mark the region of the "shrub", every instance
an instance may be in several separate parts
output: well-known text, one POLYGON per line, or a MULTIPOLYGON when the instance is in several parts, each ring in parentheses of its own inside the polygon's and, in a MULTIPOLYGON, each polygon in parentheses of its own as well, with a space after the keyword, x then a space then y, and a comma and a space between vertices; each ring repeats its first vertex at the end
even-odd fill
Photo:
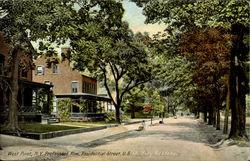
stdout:
MULTIPOLYGON (((115 112, 116 111, 111 111, 113 112, 107 112, 106 115, 105 121, 108 122, 115 122, 116 121, 115 112)), ((120 119, 123 120, 129 120, 130 118, 124 114, 123 116, 120 112, 120 119)))
POLYGON ((63 99, 59 99, 58 104, 58 112, 60 118, 61 116, 61 119, 69 119, 70 117, 71 111, 72 99, 68 98, 61 98, 63 99))

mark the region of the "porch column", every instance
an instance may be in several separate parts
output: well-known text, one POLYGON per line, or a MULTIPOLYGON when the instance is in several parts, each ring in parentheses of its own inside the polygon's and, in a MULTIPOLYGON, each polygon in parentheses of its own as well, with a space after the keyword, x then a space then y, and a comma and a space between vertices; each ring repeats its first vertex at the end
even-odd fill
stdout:
MULTIPOLYGON (((107 105, 106 110, 107 112, 108 110, 108 108, 109 104, 107 100, 106 103, 106 107, 107 105)), ((104 112, 105 112, 105 111, 104 110, 104 112)))
POLYGON ((89 106, 89 101, 90 100, 86 99, 87 109, 87 113, 90 111, 89 106))
POLYGON ((50 113, 50 100, 51 102, 50 93, 50 89, 47 89, 47 108, 46 106, 47 110, 46 108, 46 113, 50 113))
POLYGON ((38 89, 37 88, 34 90, 36 94, 35 98, 36 102, 36 107, 38 110, 40 113, 42 111, 42 107, 40 107, 40 103, 39 98, 40 96, 38 94, 38 89), (39 108, 40 109, 38 109, 38 108, 39 108))
POLYGON ((92 100, 91 102, 90 100, 91 110, 92 114, 94 112, 94 108, 93 105, 94 105, 92 100))
MULTIPOLYGON (((82 98, 81 96, 78 100, 78 103, 80 106, 82 98)), ((82 111, 80 107, 79 108, 80 113, 82 113, 82 111)))

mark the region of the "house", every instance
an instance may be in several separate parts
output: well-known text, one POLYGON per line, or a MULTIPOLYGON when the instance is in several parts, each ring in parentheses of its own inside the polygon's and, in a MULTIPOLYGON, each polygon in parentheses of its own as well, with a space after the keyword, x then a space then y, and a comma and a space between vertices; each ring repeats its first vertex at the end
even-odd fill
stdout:
MULTIPOLYGON (((33 64, 32 57, 34 53, 30 52, 22 55, 19 64, 19 71, 18 82, 19 88, 17 101, 18 109, 18 114, 19 120, 24 121, 34 121, 41 122, 43 116, 48 115, 50 111, 50 96, 52 85, 50 85, 34 82, 32 80, 32 70, 34 66, 33 64)), ((4 36, 0 34, 0 105, 1 123, 7 121, 8 113, 9 109, 8 108, 9 100, 11 93, 10 80, 11 82, 11 73, 9 69, 9 65, 8 62, 10 50, 12 50, 11 46, 6 43, 4 36)), ((33 47, 30 43, 30 48, 34 49, 33 47)))
MULTIPOLYGON (((64 60, 59 60, 60 63, 52 64, 50 68, 47 65, 45 57, 40 57, 35 61, 36 69, 33 73, 33 81, 53 85, 53 91, 56 97, 55 102, 55 106, 54 113, 58 113, 58 108, 57 103, 59 98, 71 98, 78 103, 84 100, 87 107, 83 110, 76 106, 72 105, 71 110, 71 120, 81 120, 99 118, 104 118, 106 110, 107 112, 111 106, 111 99, 107 97, 98 95, 97 80, 93 78, 86 76, 82 74, 76 70, 73 70, 68 59, 64 60)), ((67 52, 67 48, 62 48, 62 52, 67 52)))

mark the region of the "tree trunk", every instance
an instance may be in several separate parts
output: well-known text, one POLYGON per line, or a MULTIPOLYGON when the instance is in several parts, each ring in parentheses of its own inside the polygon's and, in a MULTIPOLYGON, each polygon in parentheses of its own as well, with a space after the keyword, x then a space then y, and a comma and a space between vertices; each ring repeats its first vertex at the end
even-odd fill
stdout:
POLYGON ((23 50, 21 47, 18 46, 14 48, 14 49, 12 52, 12 57, 11 74, 11 81, 10 85, 11 91, 10 95, 9 108, 9 115, 7 127, 8 130, 14 132, 19 132, 20 130, 18 126, 18 101, 17 103, 18 91, 19 87, 18 86, 18 74, 20 58, 22 54, 23 50))
POLYGON ((230 80, 229 78, 230 84, 229 83, 230 89, 230 106, 232 111, 231 112, 231 128, 229 136, 229 138, 234 139, 248 138, 247 137, 245 127, 245 106, 246 84, 246 80, 243 67, 242 62, 246 61, 246 56, 248 52, 248 50, 244 44, 243 41, 244 32, 245 34, 249 30, 242 25, 237 24, 232 26, 232 32, 235 36, 236 34, 236 39, 234 39, 233 46, 231 50, 230 73, 230 80))
POLYGON ((208 123, 209 125, 213 125, 213 110, 211 106, 209 108, 209 119, 208 123))
POLYGON ((228 122, 229 112, 229 108, 230 104, 229 106, 230 96, 229 83, 229 79, 228 81, 227 92, 226 103, 225 114, 224 123, 223 134, 227 134, 228 132, 228 122))
POLYGON ((120 107, 116 106, 115 107, 116 110, 115 111, 116 121, 119 123, 121 123, 120 116, 120 107))
POLYGON ((134 102, 131 106, 131 117, 132 119, 135 118, 135 107, 134 102))
POLYGON ((174 107, 172 112, 173 116, 175 116, 175 109, 174 107))
POLYGON ((200 117, 200 113, 198 112, 196 112, 196 118, 199 119, 200 117))
POLYGON ((207 107, 205 107, 204 110, 204 119, 203 117, 205 124, 207 121, 207 107))
POLYGON ((216 108, 213 104, 212 111, 212 124, 215 128, 216 126, 216 108))
POLYGON ((216 121, 217 119, 216 126, 216 130, 220 130, 220 110, 218 108, 217 113, 217 118, 216 121))
POLYGON ((240 128, 239 133, 240 131, 239 136, 240 136, 244 138, 248 138, 247 134, 246 133, 246 123, 245 125, 246 121, 246 92, 247 94, 246 86, 245 86, 247 83, 245 76, 244 78, 244 73, 243 68, 240 68, 239 71, 238 81, 239 95, 238 105, 239 109, 239 130, 240 128))

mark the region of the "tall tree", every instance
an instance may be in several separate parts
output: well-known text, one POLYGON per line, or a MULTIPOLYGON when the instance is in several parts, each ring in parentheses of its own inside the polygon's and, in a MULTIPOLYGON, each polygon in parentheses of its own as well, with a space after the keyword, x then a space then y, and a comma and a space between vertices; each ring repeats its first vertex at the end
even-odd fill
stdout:
MULTIPOLYGON (((130 111, 131 115, 131 118, 135 118, 135 113, 138 108, 138 107, 142 107, 144 106, 145 96, 146 98, 146 93, 144 85, 139 85, 141 86, 138 86, 131 90, 127 93, 126 93, 124 97, 124 101, 123 105, 126 104, 127 106, 127 111, 130 111)), ((141 111, 141 108, 140 109, 141 111)))
POLYGON ((7 43, 11 46, 12 50, 10 52, 9 56, 9 60, 12 60, 11 65, 11 78, 10 95, 11 95, 9 103, 9 119, 8 123, 6 127, 11 131, 21 131, 18 127, 18 107, 17 103, 18 85, 18 70, 20 63, 19 61, 22 55, 33 54, 37 54, 31 45, 31 41, 42 40, 48 43, 43 45, 43 49, 48 53, 54 52, 53 48, 49 48, 49 44, 55 43, 59 44, 64 43, 67 39, 67 37, 64 37, 65 26, 67 26, 72 18, 71 19, 72 15, 75 11, 74 4, 79 1, 71 0, 62 1, 52 0, 46 0, 42 1, 34 0, 25 1, 7 0, 2 0, 0 3, 0 28, 1 34, 3 34, 7 43))
POLYGON ((233 46, 231 50, 230 63, 230 82, 229 86, 230 102, 230 107, 232 110, 232 116, 231 129, 229 137, 232 138, 247 138, 245 130, 245 100, 247 80, 244 71, 247 53, 248 53, 248 48, 244 43, 244 37, 247 37, 249 29, 249 4, 247 0, 240 1, 234 0, 227 1, 211 0, 190 0, 176 1, 170 0, 164 1, 152 0, 150 1, 144 1, 139 4, 144 7, 144 13, 147 17, 146 22, 151 23, 161 22, 165 23, 167 27, 166 29, 167 35, 178 37, 178 35, 195 28, 200 28, 208 26, 212 27, 216 27, 220 26, 231 30, 232 34, 234 35, 233 46))
MULTIPOLYGON (((135 87, 148 81, 152 79, 152 64, 151 62, 149 48, 146 46, 145 41, 141 40, 138 36, 134 36, 132 32, 128 29, 128 25, 122 21, 118 24, 113 24, 116 26, 106 26, 106 23, 99 23, 102 21, 97 21, 96 23, 92 23, 92 28, 99 28, 94 32, 74 40, 71 43, 74 52, 72 59, 74 62, 74 67, 79 70, 83 71, 87 68, 90 72, 95 74, 95 75, 99 80, 103 80, 106 89, 110 98, 111 98, 116 109, 116 120, 120 123, 120 110, 124 95, 128 92, 135 87), (115 95, 112 94, 114 91, 115 95)), ((116 15, 112 15, 110 18, 114 17, 117 21, 116 15)), ((117 3, 119 4, 115 7, 121 7, 121 4, 117 3)), ((122 10, 121 8, 116 10, 122 10)))
MULTIPOLYGON (((193 56, 193 61, 196 62, 196 73, 194 76, 196 83, 207 90, 207 92, 210 91, 210 98, 206 99, 214 99, 210 102, 214 105, 212 107, 213 114, 211 115, 214 119, 217 111, 217 122, 216 127, 219 131, 220 127, 220 112, 219 112, 222 108, 222 101, 225 86, 226 82, 225 79, 222 79, 225 74, 228 74, 228 72, 230 61, 230 56, 231 42, 232 36, 227 30, 219 28, 208 28, 204 29, 199 29, 190 31, 185 33, 180 43, 180 48, 181 52, 190 56, 193 56)), ((215 125, 214 121, 211 123, 215 125)))

